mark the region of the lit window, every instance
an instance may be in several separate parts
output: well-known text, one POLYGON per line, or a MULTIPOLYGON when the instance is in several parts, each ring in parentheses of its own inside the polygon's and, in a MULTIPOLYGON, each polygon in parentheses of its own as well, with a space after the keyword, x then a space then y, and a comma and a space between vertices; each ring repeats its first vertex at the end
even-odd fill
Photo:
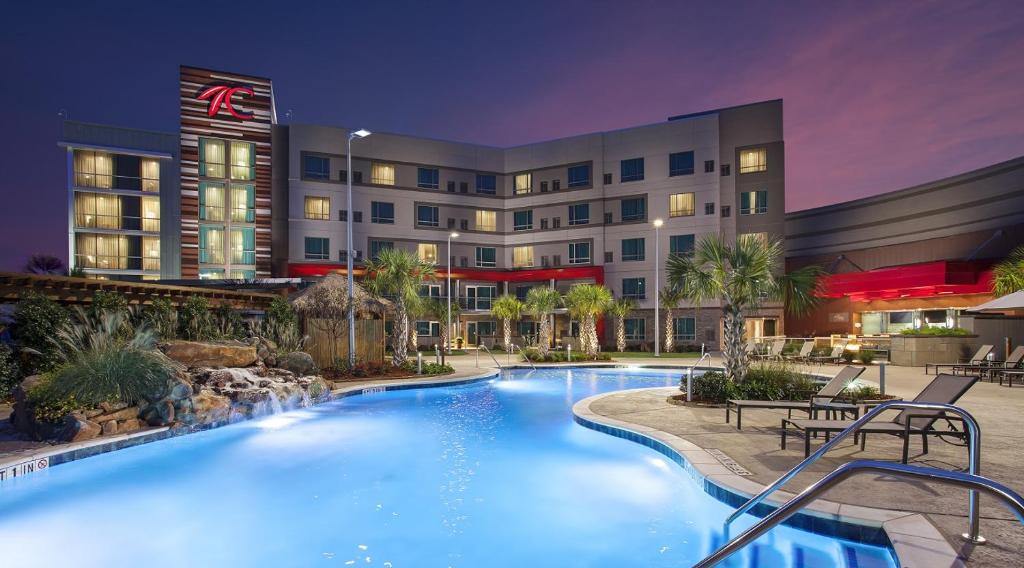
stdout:
POLYGON ((417 208, 417 226, 428 227, 439 227, 439 211, 438 207, 434 206, 419 205, 417 208))
POLYGON ((253 223, 255 220, 255 189, 253 184, 231 184, 231 221, 238 223, 253 223))
POLYGON ((436 263, 438 258, 438 244, 420 243, 418 245, 417 251, 419 259, 425 262, 436 263))
POLYGON ((569 260, 569 264, 589 264, 591 261, 591 243, 589 242, 584 242, 568 243, 569 250, 568 254, 569 260))
POLYGON ((476 266, 486 268, 496 267, 496 248, 490 247, 476 247, 476 266))
POLYGON ((204 177, 221 178, 226 177, 225 145, 224 141, 204 138, 199 138, 199 175, 204 177))
POLYGON ((532 173, 516 174, 514 180, 514 191, 516 195, 525 194, 532 192, 532 173))
POLYGON ((767 191, 761 190, 759 191, 744 192, 740 194, 740 214, 745 215, 766 214, 768 209, 767 202, 767 191))
POLYGON ((693 193, 680 193, 670 195, 670 217, 693 216, 695 212, 695 202, 693 193))
POLYGON ((305 219, 314 220, 329 220, 331 213, 330 201, 329 197, 317 196, 305 196, 305 219))
POLYGON ((644 179, 644 158, 635 158, 633 159, 621 160, 620 165, 620 182, 638 181, 644 179))
POLYGON ((492 195, 496 194, 496 176, 489 174, 477 174, 476 179, 476 192, 482 194, 487 194, 492 195))
POLYGON ((223 269, 218 269, 204 268, 199 270, 199 276, 200 280, 224 279, 224 275, 225 273, 223 269))
POLYGON ((533 210, 528 210, 526 211, 518 211, 514 212, 514 231, 532 230, 533 210))
POLYGON ((513 248, 513 267, 516 268, 530 267, 534 266, 534 261, 533 246, 521 246, 513 248))
POLYGON ((590 165, 583 165, 573 166, 568 168, 568 187, 577 187, 590 185, 590 165))
POLYGON ((245 228, 237 228, 231 229, 230 237, 231 239, 231 262, 235 264, 251 265, 255 264, 255 229, 250 227, 245 228))
POLYGON ((75 266, 83 268, 118 269, 128 269, 128 237, 123 235, 97 235, 80 233, 76 235, 75 256, 75 266))
POLYGON ((255 157, 254 144, 244 142, 232 141, 230 145, 231 151, 231 180, 255 180, 255 157))
POLYGON ((395 169, 393 165, 380 163, 373 163, 371 171, 371 183, 383 185, 395 185, 395 169))
POLYGON ((157 237, 142 237, 143 259, 143 270, 150 271, 160 271, 160 239, 157 237))
POLYGON ((223 227, 211 226, 200 226, 199 237, 199 263, 222 264, 225 262, 225 236, 223 227))
POLYGON ((625 339, 628 340, 645 340, 645 320, 641 318, 627 318, 623 320, 624 325, 625 339))
POLYGON ((418 168, 417 177, 417 187, 429 189, 439 189, 439 173, 438 169, 432 168, 418 168))
POLYGON ((329 180, 330 176, 330 162, 329 157, 309 155, 303 155, 303 178, 307 179, 322 180, 329 180))
POLYGON ((645 238, 629 238, 622 240, 622 261, 641 261, 645 260, 645 238))
POLYGON ((317 237, 304 237, 304 258, 308 260, 330 260, 329 238, 317 237))
POLYGON ((81 150, 75 150, 74 158, 75 185, 80 187, 113 188, 113 160, 111 155, 106 153, 81 150))
POLYGON ((689 317, 682 317, 678 318, 673 318, 673 338, 678 341, 691 341, 695 340, 695 318, 689 317))
POLYGON ((739 152, 739 172, 740 174, 766 171, 767 167, 766 162, 766 147, 743 150, 739 152))
POLYGON ((394 204, 389 202, 379 202, 373 201, 371 204, 371 222, 381 224, 394 224, 394 204))
POLYGON ((122 228, 121 201, 119 197, 94 193, 76 192, 75 197, 75 218, 76 227, 87 228, 118 229, 122 228))
POLYGON ((670 158, 669 176, 692 175, 694 172, 694 151, 671 153, 670 158))
POLYGON ((159 182, 160 178, 159 171, 159 161, 155 159, 142 159, 141 164, 142 191, 151 192, 155 192, 159 191, 159 182))
POLYGON ((496 231, 496 211, 478 210, 476 212, 476 230, 483 231, 496 231))
POLYGON ((743 233, 738 236, 739 239, 754 239, 764 244, 765 244, 769 241, 767 233, 763 232, 756 233, 743 233))
POLYGON ((224 221, 225 217, 225 187, 223 183, 209 182, 199 182, 199 217, 201 220, 218 221, 224 221))
POLYGON ((581 225, 589 223, 589 204, 584 203, 569 206, 568 211, 568 225, 581 225))
POLYGON ((238 280, 251 280, 255 279, 255 270, 230 270, 230 278, 238 280))
POLYGON ((156 232, 160 232, 160 205, 158 197, 143 197, 141 200, 141 213, 142 219, 141 227, 143 231, 156 232))

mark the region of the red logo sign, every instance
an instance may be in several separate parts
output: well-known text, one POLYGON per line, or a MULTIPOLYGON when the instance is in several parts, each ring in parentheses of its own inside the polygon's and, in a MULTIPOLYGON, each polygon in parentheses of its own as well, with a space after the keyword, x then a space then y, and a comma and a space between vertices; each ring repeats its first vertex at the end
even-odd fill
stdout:
POLYGON ((227 110, 229 114, 238 119, 243 120, 250 120, 254 116, 252 112, 242 112, 233 108, 232 101, 232 97, 237 93, 241 93, 250 97, 255 95, 251 88, 242 86, 238 87, 232 87, 221 85, 209 87, 198 95, 198 100, 209 100, 208 111, 208 116, 213 117, 219 113, 222 107, 227 110))

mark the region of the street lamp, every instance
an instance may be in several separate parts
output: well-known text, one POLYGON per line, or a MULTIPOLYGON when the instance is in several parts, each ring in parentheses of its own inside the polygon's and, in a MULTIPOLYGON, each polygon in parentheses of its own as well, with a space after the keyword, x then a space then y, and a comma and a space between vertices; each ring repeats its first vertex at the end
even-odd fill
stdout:
POLYGON ((355 366, 356 362, 355 337, 354 281, 353 274, 353 256, 354 252, 353 241, 353 229, 352 178, 352 141, 356 138, 365 138, 371 134, 368 130, 360 129, 349 134, 347 141, 347 151, 346 155, 347 165, 346 175, 347 179, 347 193, 346 242, 347 250, 346 255, 347 289, 349 312, 348 316, 349 324, 348 358, 350 368, 355 366))
MULTIPOLYGON (((654 298, 655 306, 654 311, 655 315, 654 320, 654 333, 655 337, 654 356, 660 358, 660 342, 659 331, 660 313, 659 309, 660 299, 659 273, 660 255, 660 228, 663 224, 663 220, 659 218, 653 221, 656 236, 655 239, 655 289, 654 298)), ((667 334, 671 330, 666 330, 667 334)))
POLYGON ((451 352, 452 335, 451 320, 451 240, 459 237, 459 233, 452 232, 448 235, 447 242, 447 264, 446 277, 447 281, 446 290, 446 298, 447 304, 446 308, 448 339, 448 343, 446 347, 446 351, 449 355, 451 352))

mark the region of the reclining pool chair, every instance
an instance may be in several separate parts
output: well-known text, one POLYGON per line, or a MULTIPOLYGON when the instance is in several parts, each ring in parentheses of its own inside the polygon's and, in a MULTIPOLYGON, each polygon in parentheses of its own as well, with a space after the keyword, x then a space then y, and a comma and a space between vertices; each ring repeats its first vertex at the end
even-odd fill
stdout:
MULTIPOLYGON (((866 442, 866 434, 880 433, 901 436, 903 440, 902 463, 908 463, 909 442, 911 435, 921 435, 924 454, 928 453, 927 437, 931 435, 938 436, 951 436, 966 440, 966 429, 937 430, 932 427, 938 419, 963 422, 959 417, 946 416, 942 411, 932 411, 920 409, 904 409, 890 421, 875 420, 864 425, 855 435, 854 442, 859 435, 862 452, 866 442)), ((949 374, 939 374, 912 400, 916 402, 923 402, 945 404, 953 404, 980 379, 975 376, 960 376, 949 374)), ((841 432, 851 425, 854 421, 842 420, 802 420, 782 419, 781 448, 786 449, 786 440, 789 426, 803 432, 805 457, 810 455, 810 438, 819 431, 825 433, 827 442, 832 432, 841 432)))
POLYGON ((986 359, 993 349, 993 345, 986 344, 981 346, 975 354, 969 359, 950 364, 932 364, 926 363, 925 368, 925 373, 928 374, 930 368, 934 368, 936 374, 939 374, 941 367, 948 367, 952 368, 965 365, 972 366, 980 366, 986 363, 986 359))
POLYGON ((815 343, 812 339, 803 343, 799 352, 793 355, 783 356, 784 359, 788 361, 807 361, 808 358, 813 350, 815 343))
POLYGON ((1024 346, 1017 346, 1010 354, 1005 361, 987 361, 979 365, 964 364, 966 365, 954 365, 951 370, 955 374, 976 374, 983 378, 987 377, 991 380, 995 379, 995 374, 1002 371, 1014 370, 1018 368, 1024 359, 1024 346))
POLYGON ((774 340, 766 353, 755 354, 756 357, 762 360, 768 360, 772 359, 781 360, 782 352, 785 346, 785 340, 774 340))
POLYGON ((802 401, 729 400, 726 404, 726 422, 729 423, 732 409, 735 408, 737 429, 741 429, 742 411, 745 408, 788 410, 788 417, 792 419, 792 410, 804 410, 810 418, 816 406, 830 403, 850 385, 866 369, 850 366, 846 366, 834 377, 819 390, 810 400, 802 401))

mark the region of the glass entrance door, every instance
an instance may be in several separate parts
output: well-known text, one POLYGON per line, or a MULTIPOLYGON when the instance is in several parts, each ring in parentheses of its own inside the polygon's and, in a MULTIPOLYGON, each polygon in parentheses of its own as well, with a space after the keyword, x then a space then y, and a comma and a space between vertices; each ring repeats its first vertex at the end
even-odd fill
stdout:
POLYGON ((467 322, 467 341, 468 345, 476 345, 478 341, 478 330, 476 322, 467 322))

